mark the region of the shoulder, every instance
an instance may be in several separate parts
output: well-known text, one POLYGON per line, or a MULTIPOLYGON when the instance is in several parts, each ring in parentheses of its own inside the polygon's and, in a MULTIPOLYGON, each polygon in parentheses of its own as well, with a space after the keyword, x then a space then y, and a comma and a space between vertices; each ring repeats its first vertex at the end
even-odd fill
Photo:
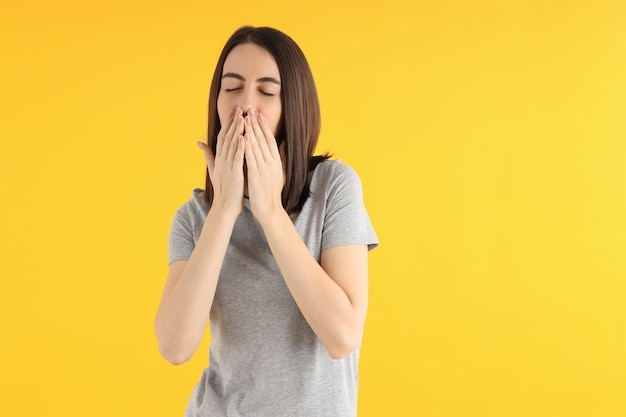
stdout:
POLYGON ((199 219, 205 218, 209 208, 204 201, 204 190, 197 188, 192 191, 191 198, 181 205, 177 211, 176 215, 185 219, 186 220, 199 219))
POLYGON ((340 160, 328 160, 321 163, 316 167, 312 181, 312 199, 323 212, 322 239, 322 250, 345 245, 367 244, 369 249, 376 247, 378 241, 372 226, 364 204, 361 180, 355 169, 340 160))
POLYGON ((311 194, 318 198, 322 198, 326 200, 342 199, 355 199, 360 200, 362 197, 362 186, 361 181, 356 171, 349 165, 338 159, 334 160, 327 160, 318 164, 313 173, 311 180, 311 194))
POLYGON ((199 238, 208 210, 203 198, 205 192, 200 189, 193 189, 191 198, 178 208, 175 214, 170 231, 169 246, 169 263, 178 260, 186 260, 190 257, 196 242, 199 238))
POLYGON ((349 165, 336 158, 335 160, 326 160, 319 163, 313 172, 311 180, 311 187, 313 190, 321 188, 326 189, 330 189, 339 186, 351 185, 360 188, 361 186, 361 181, 356 171, 349 165))

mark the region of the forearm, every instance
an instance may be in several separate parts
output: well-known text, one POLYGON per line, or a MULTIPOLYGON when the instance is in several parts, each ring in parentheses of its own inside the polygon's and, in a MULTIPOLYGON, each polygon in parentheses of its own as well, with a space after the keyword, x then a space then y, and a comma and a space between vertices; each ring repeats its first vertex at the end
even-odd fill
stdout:
POLYGON ((208 214, 199 239, 193 251, 182 272, 172 287, 163 297, 155 322, 155 329, 161 352, 170 362, 178 364, 187 361, 193 354, 197 348, 203 336, 215 293, 220 271, 232 232, 236 216, 230 215, 218 210, 210 210, 208 214))
POLYGON ((355 305, 346 292, 321 266, 313 257, 285 211, 281 211, 262 223, 267 240, 288 288, 308 323, 326 348, 330 356, 336 358, 343 357, 353 350, 362 336, 366 307, 355 305))

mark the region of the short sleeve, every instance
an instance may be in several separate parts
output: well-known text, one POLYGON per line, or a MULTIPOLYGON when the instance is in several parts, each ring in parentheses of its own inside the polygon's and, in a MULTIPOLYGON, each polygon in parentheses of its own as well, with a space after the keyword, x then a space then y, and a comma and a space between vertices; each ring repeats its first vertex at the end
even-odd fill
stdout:
POLYGON ((168 257, 168 263, 170 264, 175 261, 180 260, 188 260, 195 246, 191 224, 188 219, 185 218, 183 210, 179 208, 174 217, 170 231, 168 257))
POLYGON ((348 165, 337 161, 334 165, 327 190, 326 201, 326 211, 322 235, 322 250, 338 246, 358 244, 367 244, 370 251, 378 246, 378 240, 363 202, 362 185, 357 173, 348 165))

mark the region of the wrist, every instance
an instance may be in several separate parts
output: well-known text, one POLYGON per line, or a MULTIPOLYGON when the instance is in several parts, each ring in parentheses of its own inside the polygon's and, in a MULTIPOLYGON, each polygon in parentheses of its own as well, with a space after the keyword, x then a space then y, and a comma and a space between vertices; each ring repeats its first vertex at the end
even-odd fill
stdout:
POLYGON ((210 218, 214 219, 220 223, 229 224, 235 225, 234 224, 241 211, 241 208, 237 209, 221 203, 217 201, 214 201, 210 208, 207 216, 207 220, 210 218))
POLYGON ((243 192, 240 196, 227 193, 216 192, 215 189, 213 197, 211 204, 210 210, 218 211, 222 214, 226 215, 230 214, 236 217, 240 214, 243 208, 243 192))
POLYGON ((291 223, 291 219, 290 219, 288 214, 281 204, 280 206, 268 211, 261 216, 257 216, 257 220, 261 226, 265 230, 275 226, 279 226, 285 222, 291 223))

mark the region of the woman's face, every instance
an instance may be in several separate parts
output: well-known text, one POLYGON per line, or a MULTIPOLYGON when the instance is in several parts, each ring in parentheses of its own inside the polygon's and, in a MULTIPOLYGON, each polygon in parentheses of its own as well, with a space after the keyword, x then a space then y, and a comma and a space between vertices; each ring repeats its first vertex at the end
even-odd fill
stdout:
POLYGON ((237 45, 229 54, 224 63, 220 90, 217 101, 218 116, 222 127, 228 126, 228 114, 239 106, 245 114, 250 107, 263 114, 273 134, 277 137, 282 112, 281 91, 281 83, 279 71, 276 62, 266 50, 252 43, 237 45))

